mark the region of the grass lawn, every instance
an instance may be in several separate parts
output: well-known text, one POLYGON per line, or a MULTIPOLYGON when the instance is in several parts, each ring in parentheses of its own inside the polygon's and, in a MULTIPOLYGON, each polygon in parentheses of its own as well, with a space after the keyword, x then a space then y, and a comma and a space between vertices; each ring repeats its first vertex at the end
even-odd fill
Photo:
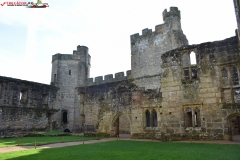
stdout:
POLYGON ((17 160, 41 160, 45 159, 54 160, 72 160, 79 159, 104 160, 108 159, 121 160, 130 159, 143 160, 141 159, 148 160, 158 159, 165 160, 240 160, 240 145, 220 144, 204 144, 190 143, 168 142, 149 142, 127 141, 123 141, 119 140, 117 141, 113 141, 93 144, 89 144, 74 146, 60 148, 44 149, 33 149, 24 151, 20 151, 0 154, 0 159, 17 160))
POLYGON ((15 146, 18 145, 18 140, 20 140, 20 146, 23 146, 34 145, 35 142, 35 140, 37 145, 49 144, 53 143, 62 142, 81 141, 82 141, 84 137, 84 140, 95 139, 99 139, 103 137, 92 137, 74 136, 45 136, 41 137, 29 137, 11 138, 6 138, 0 139, 0 148, 5 147, 11 146, 15 146))

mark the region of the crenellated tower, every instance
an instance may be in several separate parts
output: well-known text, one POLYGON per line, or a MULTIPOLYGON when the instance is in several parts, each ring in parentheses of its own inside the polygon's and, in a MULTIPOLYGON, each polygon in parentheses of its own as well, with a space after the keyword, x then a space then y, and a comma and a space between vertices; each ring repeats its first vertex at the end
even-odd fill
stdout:
POLYGON ((91 58, 88 52, 88 47, 78 45, 76 50, 73 51, 73 54, 56 54, 52 56, 52 73, 51 84, 52 84, 59 88, 56 105, 56 109, 60 110, 58 115, 55 115, 59 123, 59 127, 62 127, 62 129, 76 130, 79 128, 79 116, 78 114, 79 112, 77 107, 74 107, 75 93, 75 88, 79 86, 85 85, 87 78, 89 78, 91 64, 90 63, 91 58))
POLYGON ((164 10, 162 15, 163 17, 164 23, 156 26, 154 33, 151 29, 145 28, 147 29, 142 30, 142 35, 137 34, 131 35, 131 76, 135 79, 134 81, 138 86, 143 87, 147 89, 155 89, 160 88, 160 76, 162 72, 161 67, 160 68, 162 62, 161 57, 162 54, 170 50, 180 47, 184 45, 188 45, 188 41, 181 28, 181 24, 180 19, 181 19, 180 12, 177 7, 170 7, 170 11, 164 10))

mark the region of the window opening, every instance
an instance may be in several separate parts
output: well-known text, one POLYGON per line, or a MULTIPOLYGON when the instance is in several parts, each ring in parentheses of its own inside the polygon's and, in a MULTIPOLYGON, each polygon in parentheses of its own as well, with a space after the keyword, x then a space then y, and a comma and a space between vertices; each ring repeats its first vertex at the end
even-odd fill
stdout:
POLYGON ((239 81, 238 74, 236 67, 233 67, 232 70, 232 79, 233 85, 239 85, 239 81))
POLYGON ((189 74, 189 70, 184 70, 184 79, 186 80, 190 79, 189 74))
POLYGON ((197 70, 198 69, 194 68, 192 70, 192 79, 196 79, 197 77, 197 70))
POLYGON ((223 68, 222 73, 222 77, 224 80, 228 79, 228 72, 226 68, 223 68))
POLYGON ((150 113, 148 109, 146 112, 146 127, 150 127, 150 113))
POLYGON ((186 122, 186 127, 192 127, 192 110, 193 109, 189 108, 188 107, 187 111, 186 115, 187 113, 186 122))
POLYGON ((63 111, 63 119, 62 117, 63 123, 67 123, 68 119, 67 121, 67 111, 63 111))
POLYGON ((71 75, 71 70, 69 70, 69 75, 71 75))
POLYGON ((19 99, 21 102, 26 102, 27 100, 27 91, 26 90, 23 90, 20 92, 19 99))
POLYGON ((152 127, 157 127, 157 114, 156 110, 153 110, 152 113, 152 127))
POLYGON ((190 59, 191 65, 197 64, 196 63, 196 56, 195 52, 192 51, 190 54, 190 59))

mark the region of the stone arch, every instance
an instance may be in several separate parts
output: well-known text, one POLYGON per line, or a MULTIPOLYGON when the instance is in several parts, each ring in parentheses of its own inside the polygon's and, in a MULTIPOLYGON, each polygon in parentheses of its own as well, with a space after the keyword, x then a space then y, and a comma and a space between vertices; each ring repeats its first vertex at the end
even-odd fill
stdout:
POLYGON ((115 114, 116 115, 112 117, 114 118, 112 118, 110 126, 111 130, 111 136, 119 136, 119 134, 129 134, 131 132, 130 127, 131 124, 130 117, 128 116, 129 115, 122 112, 117 112, 119 113, 115 114), (125 117, 124 121, 127 121, 129 124, 129 129, 128 133, 127 131, 123 131, 124 129, 122 128, 122 124, 120 124, 124 122, 123 121, 120 116, 124 116, 125 117), (127 133, 124 133, 125 132, 127 133))
POLYGON ((235 140, 233 139, 234 137, 232 136, 237 135, 238 135, 238 141, 240 137, 240 113, 234 113, 232 114, 227 117, 228 129, 229 139, 231 140, 235 140), (233 118, 235 118, 235 124, 233 124, 233 118))

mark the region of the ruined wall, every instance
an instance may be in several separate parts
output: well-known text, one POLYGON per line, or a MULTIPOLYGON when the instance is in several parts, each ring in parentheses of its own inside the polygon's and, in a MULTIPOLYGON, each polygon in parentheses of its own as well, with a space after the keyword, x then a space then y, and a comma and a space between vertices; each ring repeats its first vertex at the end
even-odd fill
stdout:
MULTIPOLYGON (((118 113, 124 114, 120 119, 121 122, 128 121, 124 123, 127 123, 131 120, 126 120, 129 108, 130 102, 129 96, 132 95, 126 91, 129 87, 129 83, 127 79, 131 71, 127 71, 127 76, 124 76, 123 72, 116 73, 114 79, 112 74, 104 76, 104 81, 102 76, 96 77, 93 83, 93 78, 89 78, 87 82, 87 86, 83 86, 78 88, 76 94, 79 94, 80 99, 76 100, 76 106, 78 106, 80 110, 79 115, 82 117, 81 122, 81 126, 90 125, 94 125, 96 130, 97 128, 99 132, 105 132, 109 133, 114 125, 113 119, 115 115, 120 114, 118 113)), ((122 130, 128 130, 129 133, 129 127, 122 130)))
POLYGON ((57 110, 54 109, 54 104, 56 96, 57 88, 49 85, 43 84, 5 77, 0 76, 0 137, 11 137, 25 135, 30 131, 45 130, 49 127, 49 121, 56 121, 51 117, 57 110))
POLYGON ((178 137, 177 135, 184 135, 185 138, 193 135, 195 139, 229 139, 229 131, 228 118, 231 114, 238 113, 240 108, 238 103, 239 87, 239 69, 240 56, 238 48, 238 41, 236 36, 225 40, 205 43, 197 45, 186 46, 167 52, 162 56, 163 62, 162 67, 164 71, 161 80, 162 91, 163 95, 161 124, 166 126, 163 132, 168 134, 172 134, 172 139, 182 139, 182 136, 178 137), (192 51, 196 54, 197 64, 191 64, 189 56, 192 51))
POLYGON ((80 119, 78 113, 79 111, 75 109, 74 102, 75 96, 74 92, 76 87, 80 85, 84 85, 90 73, 90 56, 88 53, 88 48, 84 46, 77 46, 77 50, 73 50, 73 54, 57 54, 53 55, 52 60, 52 78, 51 83, 58 87, 59 87, 59 91, 57 95, 57 100, 55 104, 55 108, 60 109, 59 113, 54 115, 57 120, 58 118, 59 126, 62 130, 67 129, 71 131, 75 131, 79 130, 79 123, 80 119))
POLYGON ((118 126, 119 124, 119 133, 135 133, 142 132, 152 130, 151 127, 146 127, 144 117, 144 110, 150 110, 159 108, 160 96, 157 90, 147 90, 138 87, 132 83, 132 79, 128 76, 124 77, 124 74, 121 72, 115 74, 115 78, 109 82, 109 76, 112 77, 112 75, 106 75, 104 80, 98 81, 98 77, 95 78, 95 82, 92 82, 92 78, 88 86, 78 87, 77 92, 80 96, 80 100, 76 101, 76 105, 80 108, 80 113, 78 114, 85 118, 81 120, 82 126, 87 125, 94 125, 97 132, 102 133, 107 133, 113 135, 117 134, 118 126))
POLYGON ((134 79, 134 83, 141 87, 145 87, 147 89, 153 89, 160 88, 160 74, 162 73, 161 66, 160 68, 162 62, 161 57, 162 54, 168 51, 189 43, 181 28, 180 16, 180 12, 177 7, 170 7, 170 11, 164 10, 163 15, 164 24, 157 25, 154 32, 150 29, 146 29, 142 30, 142 35, 137 34, 131 35, 131 74, 134 79))

